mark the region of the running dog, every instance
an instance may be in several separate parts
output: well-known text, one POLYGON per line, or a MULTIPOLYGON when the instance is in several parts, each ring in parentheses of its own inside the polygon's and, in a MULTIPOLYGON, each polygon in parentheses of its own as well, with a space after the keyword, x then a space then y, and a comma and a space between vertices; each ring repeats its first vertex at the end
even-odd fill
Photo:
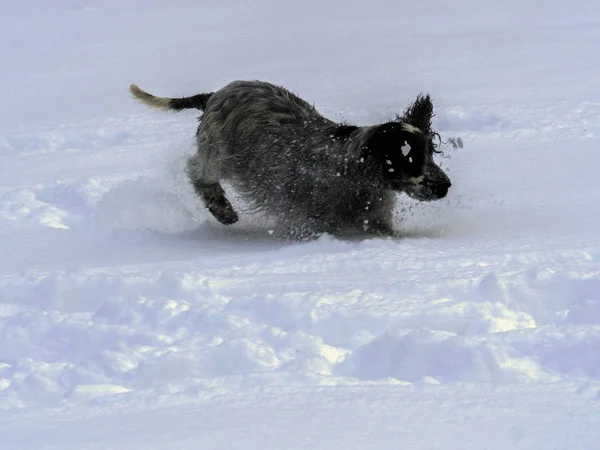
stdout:
POLYGON ((129 86, 132 96, 150 107, 177 111, 194 108, 203 112, 196 135, 197 153, 187 161, 187 174, 194 189, 212 215, 222 224, 229 225, 238 221, 238 215, 225 195, 221 181, 227 181, 254 210, 261 211, 278 222, 292 239, 307 239, 323 234, 353 231, 393 235, 392 214, 396 192, 404 192, 417 200, 428 201, 440 199, 446 196, 451 185, 449 178, 435 162, 433 156, 437 152, 434 138, 440 136, 431 129, 433 106, 429 95, 419 95, 401 116, 382 124, 371 126, 358 126, 336 123, 324 117, 311 105, 286 89, 266 82, 254 81, 234 81, 217 91, 181 98, 165 98, 153 96, 134 85, 129 86))

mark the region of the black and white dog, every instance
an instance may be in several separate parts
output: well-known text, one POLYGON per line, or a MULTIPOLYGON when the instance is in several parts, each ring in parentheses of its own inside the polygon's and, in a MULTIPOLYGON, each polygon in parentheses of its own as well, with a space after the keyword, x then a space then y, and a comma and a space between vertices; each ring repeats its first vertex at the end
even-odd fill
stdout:
POLYGON ((448 177, 434 161, 435 145, 432 139, 437 135, 431 129, 433 107, 429 96, 418 96, 401 117, 379 125, 361 127, 336 123, 322 116, 314 107, 284 88, 260 81, 234 81, 216 92, 175 99, 156 97, 131 84, 130 91, 135 98, 152 107, 174 110, 196 108, 204 112, 197 131, 197 153, 188 160, 187 171, 193 187, 214 217, 223 224, 233 224, 239 219, 220 184, 227 180, 248 204, 278 221, 292 238, 305 239, 322 234, 355 230, 393 235, 392 219, 395 192, 404 192, 415 199, 426 201, 440 199, 446 196, 451 183, 448 177))

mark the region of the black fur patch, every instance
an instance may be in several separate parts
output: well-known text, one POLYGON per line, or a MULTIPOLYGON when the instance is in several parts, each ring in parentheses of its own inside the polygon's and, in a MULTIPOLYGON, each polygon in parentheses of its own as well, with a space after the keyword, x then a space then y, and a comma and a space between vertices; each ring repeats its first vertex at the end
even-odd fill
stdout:
POLYGON ((351 125, 344 124, 340 124, 335 130, 332 135, 332 138, 338 140, 345 141, 349 139, 351 134, 355 131, 358 130, 359 127, 351 125))
POLYGON ((170 99, 169 107, 177 111, 180 111, 184 109, 192 109, 194 108, 203 111, 206 107, 208 101, 213 94, 214 93, 205 93, 203 94, 198 94, 190 97, 186 97, 174 99, 170 99))

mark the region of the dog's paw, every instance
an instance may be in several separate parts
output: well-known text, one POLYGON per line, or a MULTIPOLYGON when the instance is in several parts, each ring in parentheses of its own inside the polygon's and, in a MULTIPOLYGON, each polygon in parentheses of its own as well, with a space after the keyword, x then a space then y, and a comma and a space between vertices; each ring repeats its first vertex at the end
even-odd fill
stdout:
POLYGON ((230 225, 236 223, 239 219, 237 213, 232 209, 226 210, 211 211, 214 217, 221 223, 225 225, 230 225))
POLYGON ((207 208, 212 215, 221 223, 225 225, 230 225, 236 223, 239 219, 238 214, 234 210, 230 203, 225 197, 221 197, 210 202, 207 206, 207 208))

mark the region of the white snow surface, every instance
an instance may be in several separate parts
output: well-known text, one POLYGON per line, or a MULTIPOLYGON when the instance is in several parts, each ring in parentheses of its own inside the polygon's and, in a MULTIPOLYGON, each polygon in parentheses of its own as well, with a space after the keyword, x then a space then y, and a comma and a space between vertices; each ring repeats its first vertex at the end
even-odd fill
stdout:
POLYGON ((94 2, 30 0, 4 3, 0 17, 0 309, 0 449, 441 449, 599 449, 600 445, 600 86, 600 8, 595 0, 564 1, 471 0, 414 2, 336 0, 331 2, 106 0, 94 2), (422 205, 397 196, 398 239, 327 237, 308 243, 284 242, 234 198, 242 220, 225 228, 207 214, 185 181, 184 160, 193 151, 196 113, 167 114, 147 109, 130 99, 127 89, 133 81, 156 95, 179 96, 214 91, 233 79, 260 79, 287 86, 334 120, 360 124, 377 124, 401 112, 419 92, 431 92, 437 114, 433 123, 443 140, 463 138, 464 149, 442 144, 439 161, 454 183, 446 200, 422 205))

